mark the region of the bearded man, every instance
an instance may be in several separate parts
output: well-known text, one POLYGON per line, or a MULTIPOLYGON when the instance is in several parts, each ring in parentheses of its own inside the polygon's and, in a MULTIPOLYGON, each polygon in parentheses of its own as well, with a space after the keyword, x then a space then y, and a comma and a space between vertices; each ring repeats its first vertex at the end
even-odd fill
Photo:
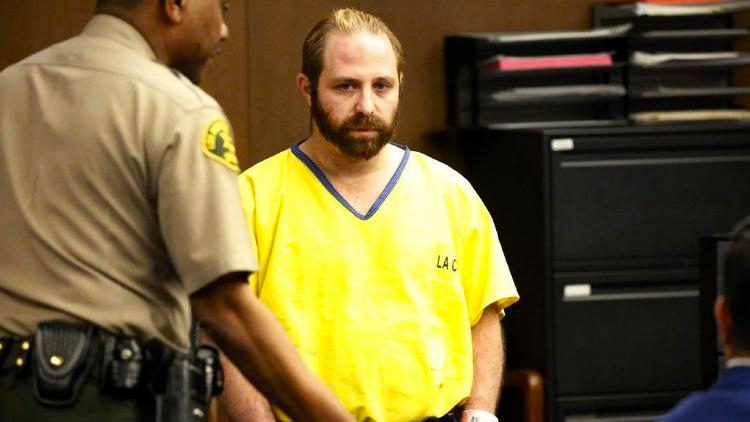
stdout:
MULTIPOLYGON (((242 201, 259 256, 259 272, 251 276, 251 285, 260 299, 276 314, 308 366, 331 388, 358 421, 493 420, 503 370, 503 347, 500 321, 506 307, 519 299, 489 213, 469 183, 449 167, 392 141, 398 113, 403 61, 400 42, 379 18, 353 9, 335 10, 312 29, 304 42, 302 71, 297 77, 297 85, 312 113, 311 135, 305 140, 247 170, 240 177, 242 201)), ((275 420, 258 400, 230 378, 225 395, 225 408, 239 420, 275 420)))

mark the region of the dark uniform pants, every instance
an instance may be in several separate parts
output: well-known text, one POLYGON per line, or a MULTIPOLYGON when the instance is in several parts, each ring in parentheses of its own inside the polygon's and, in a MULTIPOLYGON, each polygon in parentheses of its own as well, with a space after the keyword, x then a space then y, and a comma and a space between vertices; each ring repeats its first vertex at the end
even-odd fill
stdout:
POLYGON ((147 422, 153 421, 153 413, 144 416, 139 398, 123 398, 102 393, 96 380, 93 376, 84 384, 81 394, 74 407, 60 408, 54 408, 42 406, 36 401, 33 391, 32 376, 17 378, 13 372, 0 376, 0 422, 147 422))
POLYGON ((89 324, 60 321, 47 321, 40 323, 34 338, 0 338, 0 422, 68 422, 204 422, 211 399, 221 391, 222 375, 217 348, 199 344, 189 353, 182 353, 152 342, 142 346, 131 338, 109 334, 89 324))

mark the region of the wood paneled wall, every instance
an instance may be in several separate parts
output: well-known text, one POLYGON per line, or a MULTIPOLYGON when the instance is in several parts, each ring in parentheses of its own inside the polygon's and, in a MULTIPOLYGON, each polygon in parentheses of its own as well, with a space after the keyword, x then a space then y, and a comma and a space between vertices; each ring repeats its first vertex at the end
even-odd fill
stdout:
MULTIPOLYGON (((398 140, 460 169, 461 165, 455 147, 445 142, 440 135, 445 126, 445 98, 442 41, 446 34, 477 31, 521 31, 583 29, 590 25, 590 6, 595 0, 407 0, 274 0, 232 0, 229 17, 230 38, 205 78, 204 88, 222 104, 235 128, 239 158, 243 168, 285 148, 308 135, 309 113, 295 86, 295 76, 300 67, 301 44, 307 32, 319 18, 335 7, 354 7, 380 16, 399 37, 406 51, 405 81, 398 135, 398 140)), ((83 27, 93 11, 95 0, 30 0, 20 1, 0 0, 0 69, 46 46, 75 34, 83 27)))

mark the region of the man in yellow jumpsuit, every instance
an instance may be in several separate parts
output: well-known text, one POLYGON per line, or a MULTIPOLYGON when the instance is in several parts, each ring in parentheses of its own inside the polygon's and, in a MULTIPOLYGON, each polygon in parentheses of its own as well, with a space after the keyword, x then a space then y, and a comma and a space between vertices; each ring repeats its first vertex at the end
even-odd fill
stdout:
MULTIPOLYGON (((331 387, 359 421, 389 422, 430 420, 493 421, 503 369, 503 344, 499 321, 506 307, 518 299, 491 217, 470 184, 449 167, 393 141, 402 79, 402 53, 399 41, 379 18, 355 10, 344 9, 333 12, 310 31, 303 47, 303 66, 296 82, 313 115, 312 133, 307 139, 249 169, 240 176, 242 200, 259 255, 259 271, 251 277, 251 285, 261 300, 276 314, 309 367, 331 387)), ((246 389, 229 387, 226 403, 231 414, 252 415, 251 420, 273 420, 268 411, 247 409, 260 407, 246 389)))

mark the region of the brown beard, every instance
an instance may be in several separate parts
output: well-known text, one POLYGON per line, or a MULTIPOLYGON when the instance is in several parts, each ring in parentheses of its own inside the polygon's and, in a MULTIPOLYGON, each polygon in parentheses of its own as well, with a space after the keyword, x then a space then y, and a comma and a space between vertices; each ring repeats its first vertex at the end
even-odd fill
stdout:
POLYGON ((359 113, 345 120, 342 124, 338 125, 331 121, 329 114, 322 107, 316 92, 313 92, 311 110, 312 116, 319 131, 326 140, 337 147, 345 155, 352 158, 368 160, 376 155, 393 137, 395 131, 398 109, 397 107, 390 125, 374 115, 367 115, 359 113), (350 131, 363 129, 376 131, 375 136, 354 136, 350 131))

